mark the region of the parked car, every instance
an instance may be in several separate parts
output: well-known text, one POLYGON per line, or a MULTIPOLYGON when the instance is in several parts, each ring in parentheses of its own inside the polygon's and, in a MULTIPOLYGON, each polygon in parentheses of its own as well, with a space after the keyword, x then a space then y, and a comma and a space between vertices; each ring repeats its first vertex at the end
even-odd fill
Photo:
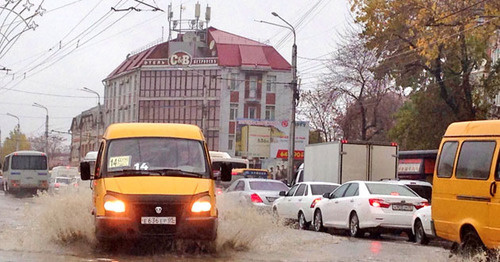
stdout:
POLYGON ((352 181, 344 184, 331 193, 324 194, 324 198, 317 203, 314 212, 314 220, 313 222, 315 231, 324 231, 326 227, 348 230, 349 234, 354 237, 364 236, 364 232, 369 232, 374 235, 379 235, 386 232, 406 232, 411 240, 413 239, 412 226, 412 219, 414 211, 429 205, 427 200, 419 196, 413 191, 406 186, 392 183, 382 182, 352 181))
POLYGON ((273 205, 273 214, 274 214, 281 218, 297 220, 299 224, 299 229, 308 229, 311 223, 313 216, 313 210, 316 204, 322 197, 323 193, 330 193, 341 185, 335 183, 317 182, 303 182, 294 185, 286 192, 284 191, 280 192, 281 197, 274 201, 273 205))
POLYGON ((59 190, 64 189, 68 187, 75 179, 68 177, 54 177, 52 178, 51 178, 49 186, 49 191, 54 192, 61 191, 59 190))
POLYGON ((240 204, 245 204, 270 210, 273 202, 280 197, 279 194, 280 191, 288 191, 289 189, 287 185, 280 181, 268 179, 254 178, 240 178, 232 183, 226 190, 225 194, 227 198, 240 204))
POLYGON ((424 181, 416 180, 383 180, 384 182, 395 183, 402 185, 406 185, 407 186, 414 191, 420 196, 428 200, 429 203, 431 203, 432 193, 432 184, 428 182, 424 181))
POLYGON ((412 224, 413 233, 415 236, 415 241, 420 244, 425 245, 430 241, 428 240, 435 237, 435 233, 433 230, 431 223, 432 218, 431 215, 431 206, 426 206, 416 211, 413 215, 412 224))

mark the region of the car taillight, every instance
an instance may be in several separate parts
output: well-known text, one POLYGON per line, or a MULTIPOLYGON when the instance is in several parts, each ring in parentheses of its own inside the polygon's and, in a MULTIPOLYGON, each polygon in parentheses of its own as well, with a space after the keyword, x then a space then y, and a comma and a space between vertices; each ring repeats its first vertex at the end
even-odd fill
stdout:
POLYGON ((421 202, 415 205, 415 207, 417 210, 426 206, 427 206, 431 205, 426 201, 422 202, 421 202))
POLYGON ((389 208, 390 206, 390 204, 386 202, 382 199, 369 199, 369 202, 371 206, 376 207, 385 208, 389 208))
POLYGON ((261 203, 263 202, 259 195, 255 193, 254 193, 250 195, 251 199, 251 202, 256 203, 261 203))
POLYGON ((59 183, 55 183, 54 186, 55 188, 59 188, 60 184, 59 183))
POLYGON ((321 198, 317 198, 313 200, 310 206, 310 208, 314 208, 317 203, 318 202, 322 199, 321 198))

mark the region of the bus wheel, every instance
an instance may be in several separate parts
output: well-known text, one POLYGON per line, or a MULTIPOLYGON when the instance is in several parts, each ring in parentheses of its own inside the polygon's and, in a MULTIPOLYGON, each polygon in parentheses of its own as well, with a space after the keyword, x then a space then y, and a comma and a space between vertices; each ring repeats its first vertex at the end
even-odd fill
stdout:
POLYGON ((467 256, 471 256, 471 257, 477 254, 481 253, 485 251, 485 248, 483 243, 478 235, 475 230, 471 229, 468 229, 464 234, 462 238, 462 242, 460 246, 461 251, 462 255, 467 256))

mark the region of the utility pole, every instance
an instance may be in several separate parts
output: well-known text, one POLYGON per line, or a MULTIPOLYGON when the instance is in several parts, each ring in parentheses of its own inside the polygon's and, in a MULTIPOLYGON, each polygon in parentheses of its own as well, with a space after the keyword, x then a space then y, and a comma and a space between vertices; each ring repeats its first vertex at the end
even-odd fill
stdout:
POLYGON ((299 99, 297 85, 297 56, 296 33, 294 27, 276 13, 272 11, 272 15, 277 17, 289 26, 285 27, 292 31, 293 35, 292 58, 292 82, 290 83, 292 90, 292 98, 291 119, 289 139, 288 162, 287 179, 290 183, 292 181, 293 173, 294 172, 293 167, 295 147, 295 129, 296 123, 295 119, 296 113, 296 108, 299 99))
POLYGON ((33 106, 45 109, 46 111, 45 131, 45 152, 48 156, 49 151, 48 134, 48 130, 49 116, 47 107, 46 107, 42 105, 37 103, 33 103, 33 106))
POLYGON ((98 150, 99 148, 99 141, 100 127, 100 123, 102 118, 100 101, 100 97, 99 93, 93 90, 86 87, 83 87, 82 90, 91 93, 96 94, 98 99, 98 114, 96 124, 96 129, 97 127, 96 133, 97 131, 96 138, 96 143, 95 150, 98 150))

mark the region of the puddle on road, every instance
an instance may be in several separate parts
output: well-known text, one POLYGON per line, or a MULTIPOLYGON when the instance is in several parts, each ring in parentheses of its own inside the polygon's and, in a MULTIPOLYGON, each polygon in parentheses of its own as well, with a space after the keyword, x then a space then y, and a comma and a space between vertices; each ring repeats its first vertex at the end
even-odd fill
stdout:
MULTIPOLYGON (((308 256, 308 260, 319 260, 324 259, 320 246, 335 244, 339 241, 337 237, 327 234, 320 234, 310 231, 300 231, 274 221, 271 214, 259 212, 253 209, 235 205, 225 200, 223 195, 218 197, 219 221, 218 238, 216 242, 216 254, 200 254, 180 253, 182 242, 176 246, 166 245, 164 250, 156 249, 148 253, 144 259, 155 257, 165 258, 173 256, 178 259, 189 260, 199 258, 206 260, 280 260, 288 258, 315 250, 313 258, 308 256)), ((69 255, 86 258, 107 257, 111 256, 115 259, 121 261, 131 260, 130 255, 126 251, 112 254, 100 251, 95 248, 95 242, 91 197, 91 192, 88 188, 77 191, 70 190, 61 192, 57 195, 43 194, 37 196, 32 199, 32 204, 26 204, 20 226, 0 232, 1 250, 6 251, 35 252, 47 252, 60 255, 69 255)), ((133 256, 132 260, 137 260, 138 256, 133 256)))

